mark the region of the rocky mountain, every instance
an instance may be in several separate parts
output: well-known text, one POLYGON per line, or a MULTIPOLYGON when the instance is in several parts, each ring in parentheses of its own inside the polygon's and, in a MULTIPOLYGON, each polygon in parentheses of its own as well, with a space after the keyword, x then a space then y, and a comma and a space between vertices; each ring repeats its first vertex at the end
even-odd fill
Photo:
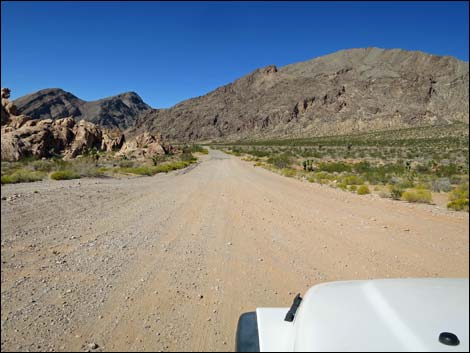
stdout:
POLYGON ((80 99, 70 93, 58 88, 52 88, 42 90, 19 98, 14 101, 19 113, 32 117, 34 119, 57 119, 72 116, 77 120, 86 120, 103 127, 125 129, 133 125, 137 116, 141 113, 151 110, 151 107, 146 104, 135 92, 129 92, 98 100, 88 102, 80 99))
POLYGON ((469 64, 455 58, 430 55, 422 52, 393 49, 366 48, 345 50, 311 60, 278 68, 274 65, 259 69, 235 81, 202 96, 184 101, 169 109, 149 110, 140 115, 132 129, 133 133, 146 131, 163 133, 164 138, 178 140, 208 140, 271 137, 293 137, 338 134, 435 124, 443 124, 458 121, 469 122, 469 64))

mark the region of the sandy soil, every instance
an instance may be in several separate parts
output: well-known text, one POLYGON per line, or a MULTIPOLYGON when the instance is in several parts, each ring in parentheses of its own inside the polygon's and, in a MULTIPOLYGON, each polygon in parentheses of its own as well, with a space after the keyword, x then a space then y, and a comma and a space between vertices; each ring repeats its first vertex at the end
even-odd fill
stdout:
POLYGON ((289 306, 296 292, 304 293, 309 286, 326 281, 396 277, 469 277, 469 214, 448 211, 439 206, 410 204, 383 199, 372 195, 361 196, 322 186, 280 176, 218 151, 212 151, 199 164, 189 169, 151 177, 52 181, 4 186, 1 190, 1 296, 1 350, 137 350, 141 351, 210 350, 233 351, 236 326, 239 314, 263 306, 289 306))

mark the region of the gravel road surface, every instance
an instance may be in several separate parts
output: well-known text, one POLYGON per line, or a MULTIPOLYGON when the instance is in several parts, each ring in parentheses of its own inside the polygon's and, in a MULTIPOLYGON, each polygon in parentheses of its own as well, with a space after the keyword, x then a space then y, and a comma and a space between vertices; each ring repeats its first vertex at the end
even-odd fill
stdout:
POLYGON ((184 170, 148 177, 87 179, 66 181, 49 181, 1 186, 1 351, 73 350, 78 351, 161 351, 190 350, 233 351, 237 320, 241 313, 263 306, 289 306, 296 293, 304 293, 308 287, 325 281, 401 277, 469 277, 469 214, 449 211, 434 205, 416 205, 379 198, 372 195, 362 196, 278 175, 218 151, 211 150, 197 165, 184 170))

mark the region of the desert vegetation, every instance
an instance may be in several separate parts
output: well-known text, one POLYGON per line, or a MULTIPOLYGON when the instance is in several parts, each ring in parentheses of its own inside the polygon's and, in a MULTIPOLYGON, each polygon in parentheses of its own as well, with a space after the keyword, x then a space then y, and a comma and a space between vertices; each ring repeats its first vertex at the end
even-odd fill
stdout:
POLYGON ((416 203, 433 203, 433 194, 448 194, 448 209, 468 211, 468 196, 469 162, 468 148, 469 136, 467 124, 456 123, 442 126, 434 126, 375 132, 364 134, 296 139, 282 139, 258 141, 240 141, 230 144, 219 144, 214 146, 259 166, 289 177, 295 177, 317 183, 324 184, 361 195, 372 193, 388 198, 416 203))
POLYGON ((170 154, 166 155, 154 155, 144 159, 130 158, 126 156, 117 156, 113 153, 97 151, 96 149, 88 150, 77 158, 68 160, 58 157, 46 159, 25 158, 16 162, 12 162, 2 161, 1 170, 1 183, 5 184, 40 181, 48 178, 54 180, 61 180, 76 179, 86 177, 116 177, 124 175, 145 175, 150 176, 159 173, 165 173, 186 167, 196 162, 198 154, 207 154, 208 150, 198 145, 184 145, 180 147, 181 153, 170 154))

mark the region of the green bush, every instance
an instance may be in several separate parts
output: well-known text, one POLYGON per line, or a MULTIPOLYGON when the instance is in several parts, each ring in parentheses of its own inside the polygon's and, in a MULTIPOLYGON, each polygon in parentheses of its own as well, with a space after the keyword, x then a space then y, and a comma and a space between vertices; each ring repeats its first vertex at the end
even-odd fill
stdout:
POLYGON ((400 200, 404 191, 405 190, 398 185, 389 185, 390 197, 395 200, 400 200))
POLYGON ((370 191, 367 185, 360 185, 358 188, 357 193, 360 195, 370 194, 370 191))
POLYGON ((352 169, 351 165, 341 162, 331 162, 329 163, 320 163, 318 164, 318 168, 319 170, 331 173, 336 172, 340 173, 343 172, 350 172, 352 169))
POLYGON ((366 161, 362 161, 360 162, 355 164, 354 167, 355 172, 360 173, 360 174, 369 172, 372 168, 370 162, 366 161))
POLYGON ((175 170, 187 167, 196 160, 190 161, 177 161, 169 163, 162 164, 155 166, 145 166, 125 168, 119 168, 117 172, 125 173, 150 176, 154 175, 158 173, 166 173, 175 170))
POLYGON ((150 176, 156 174, 156 173, 155 169, 158 167, 140 166, 142 167, 123 167, 118 169, 119 172, 140 175, 145 175, 150 176))
POLYGON ((2 175, 1 178, 1 184, 19 183, 24 182, 33 182, 42 180, 45 176, 46 174, 42 172, 35 171, 23 170, 22 169, 16 171, 9 175, 2 175))
POLYGON ((448 203, 447 206, 449 208, 458 211, 464 211, 469 212, 469 199, 457 199, 448 203))
POLYGON ((355 185, 349 185, 349 190, 353 192, 355 192, 357 190, 357 186, 355 185))
POLYGON ((431 203, 432 199, 432 196, 430 191, 423 189, 410 189, 405 191, 402 195, 402 199, 409 202, 418 203, 431 203))
POLYGON ((267 162, 271 164, 280 169, 286 168, 290 167, 292 163, 292 159, 289 154, 283 153, 282 154, 268 158, 267 162))
POLYGON ((364 183, 364 179, 358 176, 354 175, 351 175, 347 176, 342 179, 342 182, 348 185, 361 185, 364 183))
POLYGON ((460 199, 468 199, 469 197, 469 183, 464 183, 458 186, 453 190, 452 191, 449 196, 450 201, 452 201, 460 199))
POLYGON ((318 172, 314 174, 314 177, 318 180, 324 180, 331 181, 335 179, 337 177, 334 175, 330 174, 326 172, 318 172))
POLYGON ((181 161, 187 161, 192 162, 197 160, 196 157, 193 156, 191 152, 183 152, 180 157, 181 161))
POLYGON ((49 172, 55 169, 56 167, 56 162, 55 164, 53 160, 36 160, 31 163, 31 166, 37 171, 49 172))
POLYGON ((124 159, 122 160, 120 160, 118 164, 119 164, 119 167, 124 168, 130 168, 134 167, 135 161, 124 159))
POLYGON ((296 170, 289 168, 283 168, 282 171, 282 175, 286 176, 287 177, 294 177, 296 174, 296 170))
POLYGON ((76 179, 80 178, 80 175, 76 172, 72 170, 60 170, 62 171, 57 171, 53 172, 50 176, 51 179, 58 180, 65 180, 76 179))

